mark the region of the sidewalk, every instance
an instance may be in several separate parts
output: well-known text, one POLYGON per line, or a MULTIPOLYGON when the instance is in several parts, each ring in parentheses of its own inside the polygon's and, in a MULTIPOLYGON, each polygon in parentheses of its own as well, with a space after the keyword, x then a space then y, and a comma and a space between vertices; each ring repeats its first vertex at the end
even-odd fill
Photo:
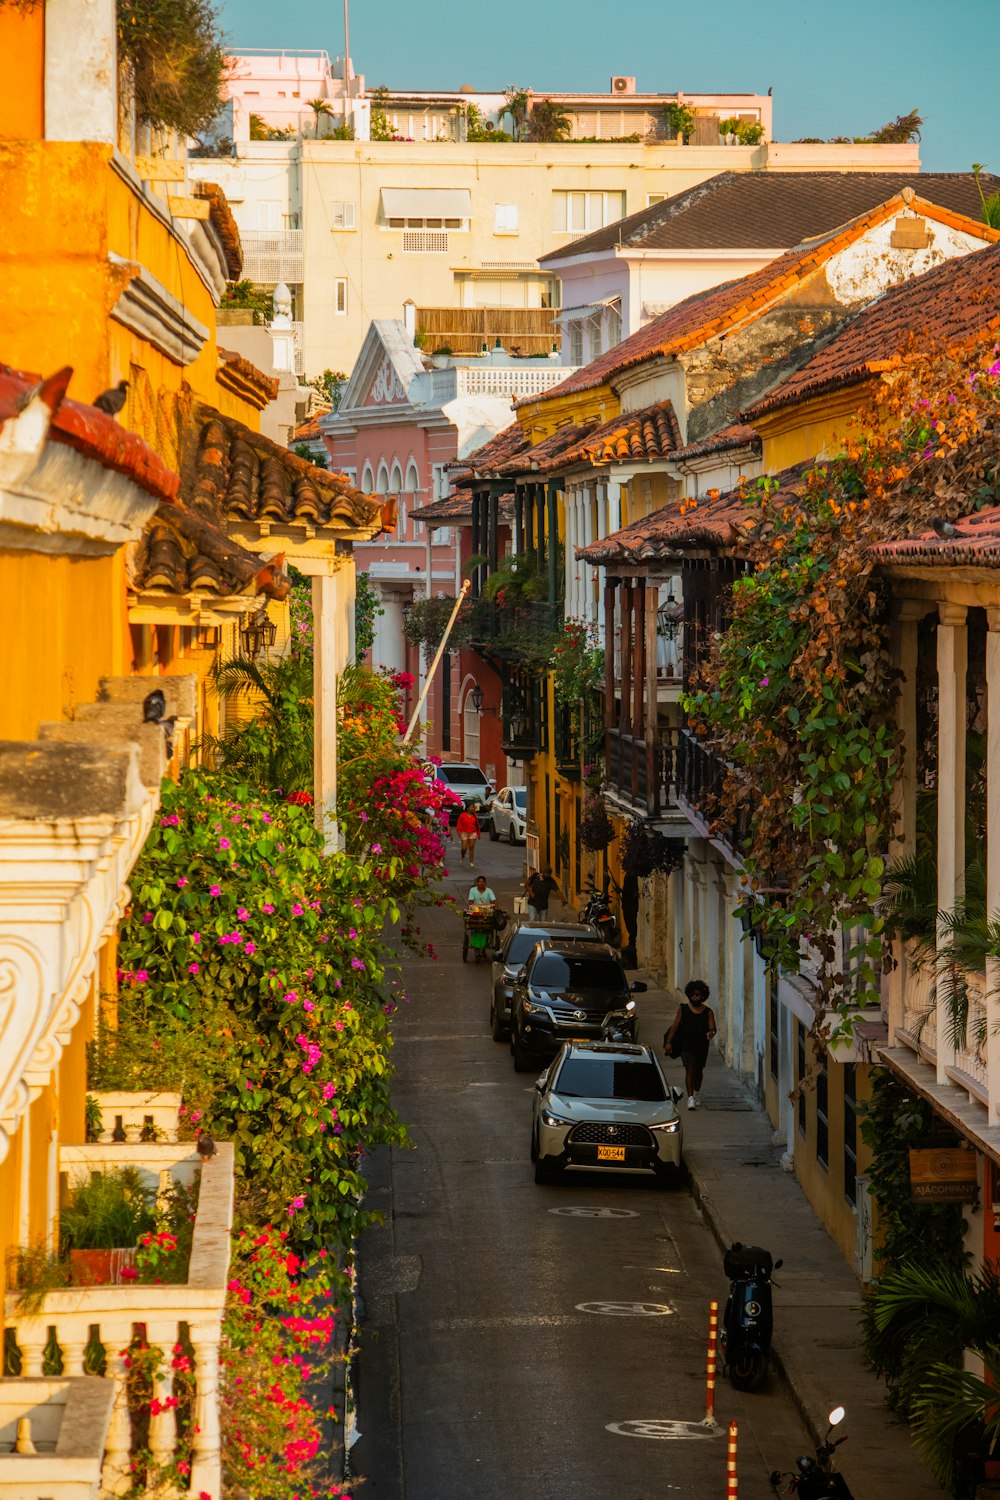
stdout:
MULTIPOLYGON (((780 1167, 781 1148, 772 1145, 770 1123, 738 1076, 713 1051, 706 1071, 700 1111, 684 1114, 684 1152, 694 1197, 722 1249, 736 1240, 763 1245, 783 1261, 774 1295, 775 1332, 772 1364, 784 1378, 810 1432, 818 1442, 826 1430, 826 1414, 840 1403, 848 1410, 844 1428, 850 1439, 839 1451, 838 1464, 856 1500, 881 1500, 902 1495, 909 1500, 942 1500, 943 1494, 913 1449, 907 1428, 893 1419, 884 1403, 885 1387, 866 1366, 859 1343, 860 1282, 824 1230, 794 1178, 780 1167)), ((642 1040, 654 1041, 653 1015, 673 1015, 673 997, 651 987, 642 1008, 651 1018, 642 1040)), ((675 1082, 676 1066, 668 1063, 668 1076, 675 1082)), ((797 1455, 788 1454, 789 1468, 797 1455)))

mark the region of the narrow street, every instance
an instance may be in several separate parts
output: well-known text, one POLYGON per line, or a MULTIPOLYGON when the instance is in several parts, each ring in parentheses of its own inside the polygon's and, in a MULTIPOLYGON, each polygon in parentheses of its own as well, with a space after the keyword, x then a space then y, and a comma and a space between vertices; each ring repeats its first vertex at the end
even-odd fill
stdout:
MULTIPOLYGON (((462 965, 459 921, 443 911, 423 923, 441 958, 406 965, 411 1001, 397 1029, 395 1100, 415 1148, 381 1153, 369 1164, 370 1206, 385 1213, 385 1223, 361 1243, 362 1351, 358 1366, 358 1439, 352 1451, 352 1471, 365 1479, 361 1493, 386 1500, 598 1500, 651 1500, 666 1493, 707 1500, 725 1495, 726 1423, 740 1421, 740 1500, 761 1500, 773 1494, 766 1474, 811 1446, 775 1375, 762 1393, 741 1396, 719 1381, 717 1437, 696 1428, 704 1413, 708 1301, 727 1292, 718 1248, 687 1191, 579 1174, 551 1188, 535 1186, 528 1157, 531 1077, 514 1073, 507 1047, 493 1042, 488 1031, 489 966, 462 965)), ((520 879, 523 851, 482 841, 478 865, 508 908, 520 879)), ((668 1019, 662 1003, 640 997, 640 1039, 658 1040, 668 1019)), ((447 887, 461 901, 470 880, 453 869, 447 887)), ((685 1131, 696 1139, 700 1116, 684 1114, 685 1131)))

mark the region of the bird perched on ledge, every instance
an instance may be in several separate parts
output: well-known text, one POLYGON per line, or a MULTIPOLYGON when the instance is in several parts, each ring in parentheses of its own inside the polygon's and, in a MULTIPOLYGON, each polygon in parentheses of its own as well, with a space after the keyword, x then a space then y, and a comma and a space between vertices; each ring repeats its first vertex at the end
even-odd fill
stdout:
POLYGON ((95 398, 92 404, 101 411, 110 416, 116 416, 125 406, 129 384, 128 380, 122 379, 115 388, 103 392, 95 398))
POLYGON ((197 1139, 196 1148, 203 1164, 207 1164, 218 1152, 214 1140, 207 1131, 199 1131, 197 1139))
POLYGON ((933 530, 939 539, 947 541, 966 537, 970 534, 961 530, 951 522, 936 516, 932 521, 933 530))

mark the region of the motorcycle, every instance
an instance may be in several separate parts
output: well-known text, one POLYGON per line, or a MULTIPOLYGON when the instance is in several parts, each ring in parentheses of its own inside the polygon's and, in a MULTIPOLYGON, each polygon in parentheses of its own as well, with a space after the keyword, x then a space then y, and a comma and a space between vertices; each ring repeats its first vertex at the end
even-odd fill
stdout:
POLYGON ((606 892, 601 892, 591 885, 586 892, 588 899, 586 905, 578 914, 580 922, 594 925, 601 934, 604 941, 613 945, 617 942, 618 928, 617 920, 611 908, 610 898, 606 892))
POLYGON ((724 1270, 731 1283, 720 1334, 724 1366, 735 1389, 755 1390, 765 1379, 768 1370, 773 1329, 771 1286, 771 1270, 781 1267, 782 1261, 773 1262, 771 1253, 759 1246, 744 1245, 736 1241, 724 1255, 724 1270))
POLYGON ((614 1043, 627 1043, 634 1042, 637 1034, 636 1014, 636 1002, 630 999, 623 1007, 609 1010, 602 1021, 601 1028, 601 1041, 614 1043))
POLYGON ((849 1487, 841 1474, 832 1469, 832 1460, 835 1449, 846 1440, 846 1436, 831 1440, 832 1431, 845 1418, 845 1409, 839 1405, 828 1416, 829 1425, 824 1441, 817 1446, 814 1458, 807 1455, 796 1459, 796 1472, 784 1473, 775 1470, 769 1476, 771 1485, 779 1495, 796 1495, 801 1500, 853 1500, 849 1487), (788 1483, 782 1488, 782 1481, 787 1479, 788 1483))

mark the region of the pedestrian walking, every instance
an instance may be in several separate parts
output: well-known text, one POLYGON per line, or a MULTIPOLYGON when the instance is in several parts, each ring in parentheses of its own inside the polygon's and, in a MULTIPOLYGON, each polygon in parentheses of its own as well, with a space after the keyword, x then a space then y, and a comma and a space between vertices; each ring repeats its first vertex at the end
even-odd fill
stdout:
POLYGON ((553 877, 551 868, 546 868, 544 876, 537 871, 530 872, 525 881, 525 890, 527 897, 529 917, 535 920, 542 920, 546 918, 550 896, 554 893, 558 898, 561 904, 566 905, 566 900, 558 884, 553 877))
POLYGON ((664 1037, 664 1049, 667 1057, 680 1058, 684 1065, 688 1110, 694 1110, 700 1106, 700 1091, 710 1043, 718 1031, 714 1013, 707 1003, 710 994, 709 987, 702 980, 692 980, 685 987, 686 1004, 679 1006, 673 1022, 664 1037))
POLYGON ((478 803, 474 803, 472 808, 463 808, 456 821, 456 831, 460 840, 460 858, 463 863, 468 853, 470 869, 475 867, 475 849, 479 836, 478 803))

